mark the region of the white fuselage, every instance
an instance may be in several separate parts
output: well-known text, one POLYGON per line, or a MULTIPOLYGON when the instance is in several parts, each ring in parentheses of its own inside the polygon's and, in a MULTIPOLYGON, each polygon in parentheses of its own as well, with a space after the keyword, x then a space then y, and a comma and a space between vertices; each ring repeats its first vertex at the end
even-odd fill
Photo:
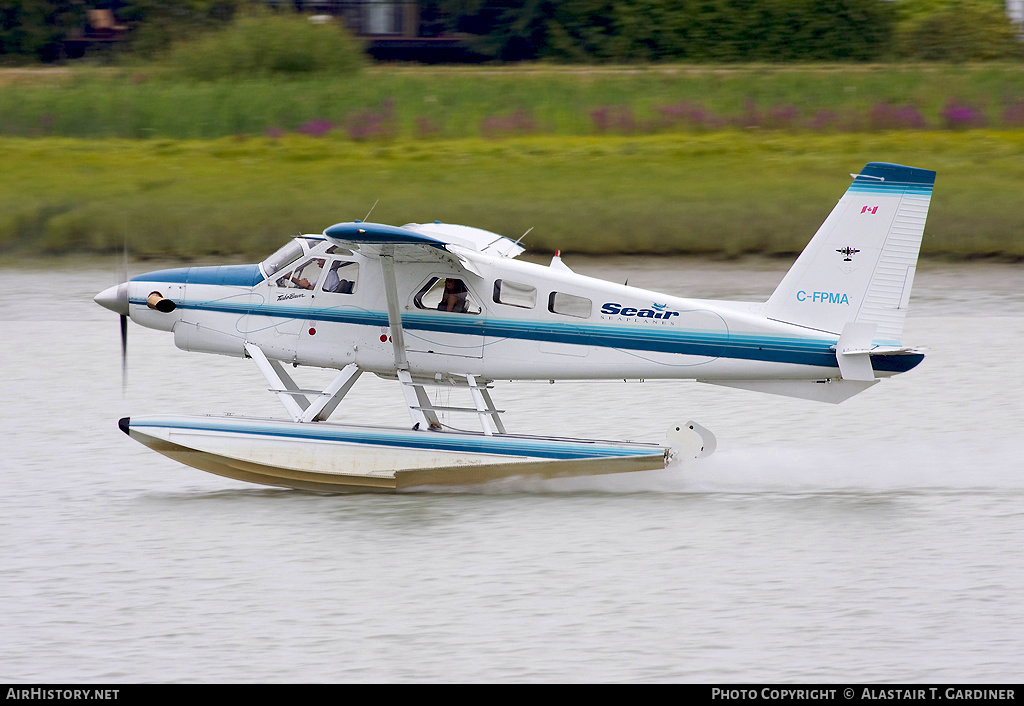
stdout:
MULTIPOLYGON (((472 253, 472 275, 441 257, 395 258, 395 276, 407 368, 414 378, 426 379, 469 374, 488 380, 531 379, 582 379, 817 380, 839 376, 835 350, 837 335, 766 319, 763 304, 683 299, 575 274, 556 259, 550 267, 483 253, 472 253), (469 314, 441 310, 425 291, 433 280, 439 282, 451 277, 460 277, 468 290, 469 314)), ((129 316, 140 325, 174 332, 175 345, 185 350, 244 356, 246 343, 258 345, 269 358, 298 365, 339 368, 355 363, 360 369, 386 376, 396 375, 396 355, 380 258, 331 248, 329 241, 308 240, 312 244, 289 269, 299 272, 305 262, 317 260, 319 278, 312 289, 299 288, 276 273, 266 277, 260 265, 164 270, 136 277, 129 283, 129 316), (358 273, 349 293, 324 292, 325 275, 335 261, 358 273), (151 309, 145 301, 154 291, 177 304, 170 314, 151 309)), ((875 369, 880 376, 897 372, 875 369)))

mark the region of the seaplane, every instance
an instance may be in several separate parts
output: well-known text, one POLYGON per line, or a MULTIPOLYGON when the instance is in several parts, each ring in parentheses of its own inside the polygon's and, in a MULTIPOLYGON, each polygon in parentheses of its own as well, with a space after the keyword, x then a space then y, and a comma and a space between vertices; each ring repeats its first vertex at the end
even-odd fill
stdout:
POLYGON ((179 462, 225 477, 265 485, 323 492, 395 491, 415 487, 486 482, 514 476, 556 477, 646 471, 705 457, 716 449, 714 434, 693 420, 671 424, 661 444, 517 434, 506 430, 490 393, 498 382, 525 380, 685 380, 837 404, 921 363, 924 353, 900 342, 936 172, 889 163, 869 163, 860 171, 766 302, 745 302, 682 298, 577 274, 556 253, 548 265, 516 259, 525 250, 518 240, 474 227, 438 222, 395 226, 358 220, 331 225, 321 233, 295 236, 260 264, 171 268, 137 275, 96 295, 95 302, 120 315, 123 347, 128 321, 171 333, 178 349, 252 360, 286 410, 288 419, 221 415, 125 416, 117 424, 129 437, 179 462), (408 423, 387 427, 333 422, 329 419, 366 372, 397 383, 410 415, 408 423), (324 389, 301 389, 286 367, 314 366, 335 372, 324 389), (427 392, 438 386, 458 390, 469 400, 464 406, 441 405, 427 392), (480 431, 458 429, 446 421, 458 413, 476 417, 480 431))

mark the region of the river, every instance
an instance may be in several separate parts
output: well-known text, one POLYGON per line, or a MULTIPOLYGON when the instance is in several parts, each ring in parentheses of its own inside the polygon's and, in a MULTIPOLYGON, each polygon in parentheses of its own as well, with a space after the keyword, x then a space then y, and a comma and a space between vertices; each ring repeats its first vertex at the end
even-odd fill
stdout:
MULTIPOLYGON (((246 485, 177 464, 129 439, 115 426, 118 417, 136 414, 230 412, 283 416, 251 361, 178 352, 169 335, 131 325, 127 380, 122 391, 117 317, 92 303, 92 295, 116 281, 117 267, 73 267, 66 260, 52 269, 0 269, 4 406, 0 407, 5 456, 0 497, 0 679, 16 682, 107 683, 166 682, 1019 682, 1024 656, 1024 460, 1024 364, 1024 269, 1017 265, 924 265, 918 275, 903 341, 930 351, 920 367, 835 406, 688 383, 498 383, 493 393, 510 431, 660 441, 670 422, 693 418, 716 432, 719 451, 701 462, 638 474, 550 481, 514 479, 474 488, 432 488, 392 495, 324 495, 246 485)), ((667 258, 567 259, 577 271, 686 296, 764 300, 789 266, 783 262, 705 263, 667 258)), ((408 418, 395 385, 364 376, 334 418, 402 424, 408 418)), ((159 266, 133 262, 133 274, 159 266)))

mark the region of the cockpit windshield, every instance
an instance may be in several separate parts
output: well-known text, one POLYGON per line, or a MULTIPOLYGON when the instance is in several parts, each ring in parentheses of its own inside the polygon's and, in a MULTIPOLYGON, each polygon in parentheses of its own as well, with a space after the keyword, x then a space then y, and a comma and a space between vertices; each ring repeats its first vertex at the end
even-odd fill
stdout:
POLYGON ((297 237, 292 239, 260 264, 265 276, 269 278, 274 274, 284 268, 296 261, 304 253, 304 248, 303 243, 305 242, 308 248, 315 246, 317 241, 297 237))

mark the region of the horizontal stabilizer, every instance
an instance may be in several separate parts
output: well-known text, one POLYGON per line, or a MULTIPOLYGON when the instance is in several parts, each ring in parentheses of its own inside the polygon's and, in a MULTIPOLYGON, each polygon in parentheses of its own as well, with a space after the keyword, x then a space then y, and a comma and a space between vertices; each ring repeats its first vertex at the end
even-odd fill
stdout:
POLYGON ((837 404, 850 398, 877 383, 877 379, 869 381, 843 379, 816 381, 788 380, 767 381, 763 380, 744 380, 700 381, 716 385, 808 400, 837 404))

